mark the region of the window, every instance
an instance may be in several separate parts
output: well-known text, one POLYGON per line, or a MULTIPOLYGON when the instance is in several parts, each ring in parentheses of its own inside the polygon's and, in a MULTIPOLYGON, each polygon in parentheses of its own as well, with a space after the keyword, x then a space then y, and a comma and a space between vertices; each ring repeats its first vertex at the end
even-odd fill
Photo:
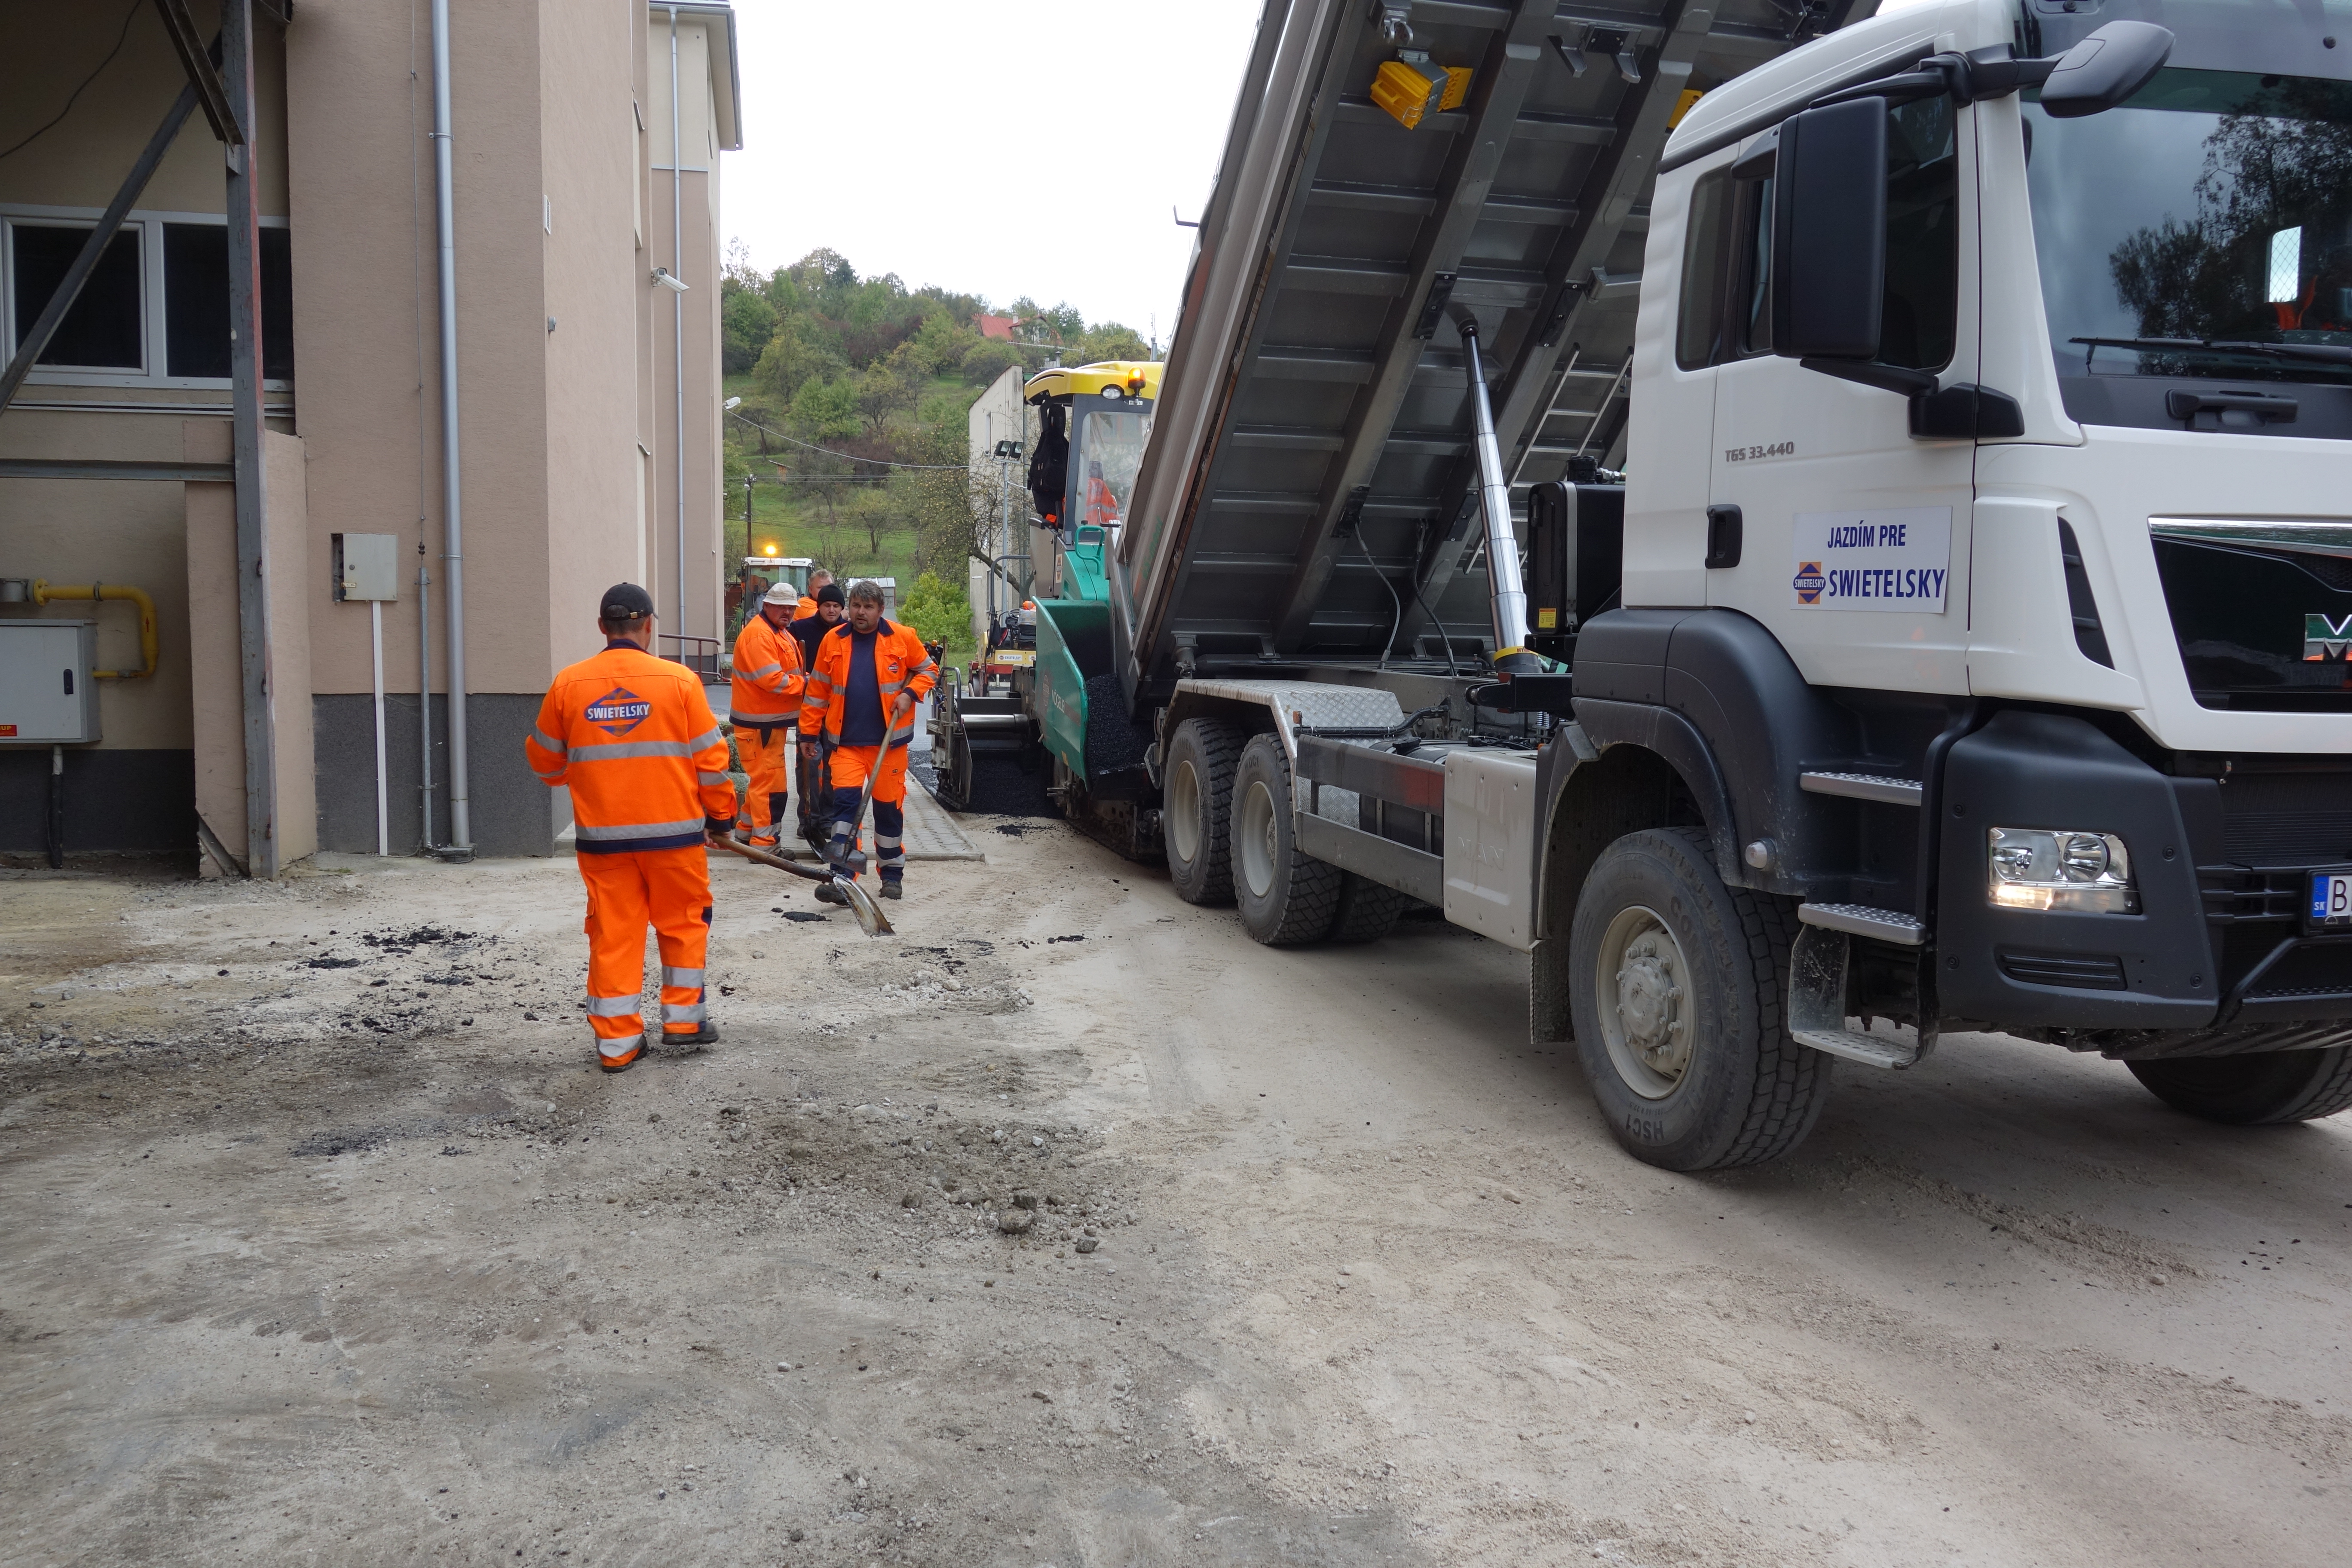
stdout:
MULTIPOLYGON (((143 213, 124 223, 46 349, 30 380, 38 384, 222 387, 231 379, 226 230, 217 214, 143 213)), ((87 240, 93 215, 50 208, 5 208, 0 219, 0 360, 7 357, 33 327, 87 240)), ((290 240, 284 220, 264 220, 259 241, 264 385, 285 390, 293 374, 290 240)))
MULTIPOLYGON (((1949 99, 1938 98, 1900 106, 1889 114, 1885 278, 1879 363, 1932 372, 1949 364, 1957 341, 1959 226, 1956 113, 1949 99)), ((1727 176, 1728 169, 1702 180, 1695 192, 1677 361, 1685 367, 1772 353, 1770 252, 1775 181, 1770 177, 1738 183, 1719 221, 1703 236, 1706 180, 1727 176), (1691 358, 1694 294, 1703 274, 1727 299, 1733 331, 1713 330, 1713 361, 1691 358), (1714 259, 1701 260, 1701 243, 1713 247, 1714 259)))
MULTIPOLYGON (((228 262, 226 226, 173 223, 163 226, 166 363, 171 376, 226 380, 232 375, 228 298, 228 262)), ((292 374, 290 250, 288 231, 281 228, 261 229, 259 256, 262 290, 262 338, 265 380, 290 380, 292 374)))
MULTIPOLYGON (((115 236, 37 362, 40 365, 136 370, 143 369, 142 227, 126 224, 115 236)), ((21 223, 10 225, 14 300, 12 346, 32 330, 89 238, 92 226, 21 223)))
POLYGON ((1693 187, 1684 257, 1676 341, 1676 363, 1683 370, 1696 370, 1715 363, 1721 330, 1727 276, 1732 260, 1729 225, 1733 190, 1728 169, 1719 169, 1701 176, 1693 187))

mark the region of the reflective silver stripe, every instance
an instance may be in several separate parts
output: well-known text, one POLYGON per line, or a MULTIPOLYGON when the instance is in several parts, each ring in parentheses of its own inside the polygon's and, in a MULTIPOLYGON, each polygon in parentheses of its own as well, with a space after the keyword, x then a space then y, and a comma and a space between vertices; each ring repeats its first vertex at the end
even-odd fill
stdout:
POLYGON ((678 1005, 665 1004, 662 1010, 664 1024, 687 1022, 698 1023, 705 1021, 707 1015, 705 1006, 698 1003, 689 1005, 678 1005))
POLYGON ((645 1035, 641 1032, 625 1037, 614 1039, 600 1039, 599 1044, 600 1055, 607 1059, 615 1060, 625 1058, 643 1046, 645 1035))
POLYGON ((625 996, 604 997, 589 996, 586 1000, 586 1010, 589 1015, 596 1016, 628 1016, 636 1015, 640 1010, 640 997, 635 994, 625 996))
POLYGON ((564 742, 551 737, 542 731, 535 727, 530 738, 540 745, 543 750, 559 756, 565 754, 567 747, 564 742))
POLYGON ((695 751, 724 743, 721 731, 715 726, 700 735, 694 737, 683 744, 690 750, 695 751))
POLYGON ((698 783, 705 787, 724 784, 730 782, 728 775, 722 773, 713 773, 698 771, 698 783))
POLYGON ((643 741, 645 742, 603 743, 580 747, 571 753, 571 761, 581 762, 667 756, 686 757, 692 754, 693 748, 688 742, 670 741, 643 741))
POLYGON ((582 839, 604 840, 671 837, 702 830, 705 819, 698 817, 680 821, 632 825, 589 826, 583 824, 575 825, 575 837, 582 839))
POLYGON ((662 984, 667 986, 682 987, 699 987, 703 985, 705 971, 701 968, 675 968, 665 965, 662 972, 662 984))
POLYGON ((750 678, 755 680, 777 674, 782 669, 781 662, 772 662, 756 668, 749 672, 750 678))

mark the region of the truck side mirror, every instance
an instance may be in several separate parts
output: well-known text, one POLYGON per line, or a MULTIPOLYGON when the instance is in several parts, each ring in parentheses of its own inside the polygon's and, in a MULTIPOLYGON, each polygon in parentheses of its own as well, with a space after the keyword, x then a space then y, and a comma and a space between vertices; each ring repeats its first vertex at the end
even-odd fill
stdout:
POLYGON ((2040 101, 2043 111, 2053 118, 2075 118, 2099 113, 2130 99, 2166 64, 2176 38, 2168 29, 2143 21, 2116 21, 2105 25, 2070 48, 2058 60, 2042 85, 2040 101))
POLYGON ((1885 280, 1888 108, 1884 98, 1869 97, 1799 112, 1781 122, 1775 158, 1770 258, 1773 351, 1782 357, 1869 362, 1879 353, 1885 280))

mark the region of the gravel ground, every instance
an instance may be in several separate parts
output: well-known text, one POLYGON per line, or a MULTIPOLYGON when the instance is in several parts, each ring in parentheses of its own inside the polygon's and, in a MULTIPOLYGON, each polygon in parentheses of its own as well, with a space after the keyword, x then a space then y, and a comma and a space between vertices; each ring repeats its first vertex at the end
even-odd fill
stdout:
POLYGON ((331 860, 275 888, 76 869, 0 874, 0 1563, 919 1563, 1113 1568, 1158 1563, 2338 1563, 2352 1512, 2346 1307, 2352 1302, 2352 1127, 2216 1130, 2169 1114, 2116 1066, 1995 1037, 1958 1037, 1907 1076, 1848 1071, 1815 1139, 1780 1166, 1698 1179, 1649 1171, 1614 1151, 1569 1063, 1527 1047, 1523 959, 1426 922, 1370 947, 1277 953, 1055 824, 966 823, 992 861, 915 867, 894 940, 868 941, 784 879, 732 860, 715 865, 714 1047, 604 1079, 580 1021, 580 889, 567 863, 331 860))

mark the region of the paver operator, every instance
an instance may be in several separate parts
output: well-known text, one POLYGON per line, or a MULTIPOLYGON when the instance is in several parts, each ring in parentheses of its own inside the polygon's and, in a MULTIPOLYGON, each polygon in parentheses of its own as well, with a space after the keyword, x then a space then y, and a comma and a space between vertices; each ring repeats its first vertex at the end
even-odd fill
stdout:
POLYGON ((725 837, 734 826, 735 805, 724 740, 698 679, 681 665, 651 656, 655 607, 646 589, 625 582, 605 591, 598 613, 605 650, 562 670, 549 689, 524 751, 541 781, 570 789, 580 871, 587 890, 586 932, 590 940, 586 1007, 604 1071, 624 1071, 643 1055, 646 1037, 640 1009, 645 932, 649 922, 656 931, 662 963, 662 1034, 667 1044, 703 1044, 717 1039, 704 1005, 704 970, 711 913, 707 839, 725 837))
MULTIPOLYGON (((797 772, 799 827, 804 841, 821 850, 827 840, 827 815, 831 794, 821 742, 822 722, 803 716, 800 731, 797 772)), ((789 630, 801 645, 803 669, 814 669, 818 644, 843 618, 846 609, 845 591, 819 568, 813 577, 823 575, 826 580, 813 587, 813 597, 801 602, 815 607, 792 622, 789 630)))
POLYGON ((788 796, 787 766, 797 735, 804 679, 802 643, 790 630, 790 618, 798 598, 790 585, 781 583, 767 592, 756 613, 747 619, 733 647, 730 717, 738 752, 748 777, 748 787, 737 826, 752 847, 776 848, 788 796))
MULTIPOLYGON (((885 899, 901 898, 905 865, 903 806, 908 751, 914 731, 914 707, 936 684, 936 668, 917 632, 884 618, 881 589, 871 581, 858 581, 847 593, 847 619, 822 639, 803 692, 803 733, 814 723, 828 751, 834 795, 828 859, 845 875, 857 845, 854 816, 869 773, 874 775, 873 805, 876 854, 885 899)), ((819 900, 840 904, 845 897, 828 883, 816 889, 819 900)))

